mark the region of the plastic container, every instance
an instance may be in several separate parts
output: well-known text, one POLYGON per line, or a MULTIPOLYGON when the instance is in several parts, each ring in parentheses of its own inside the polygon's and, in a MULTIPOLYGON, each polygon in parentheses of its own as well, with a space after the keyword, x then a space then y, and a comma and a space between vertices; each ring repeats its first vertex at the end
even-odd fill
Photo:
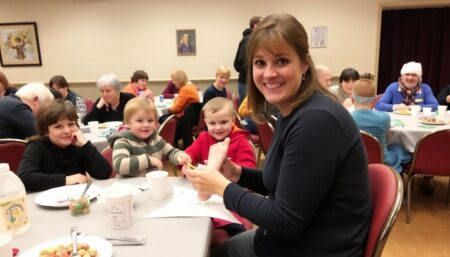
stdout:
POLYGON ((0 232, 8 232, 14 237, 21 235, 30 228, 30 223, 28 214, 26 190, 22 182, 16 174, 10 171, 9 164, 5 163, 0 163, 0 232))

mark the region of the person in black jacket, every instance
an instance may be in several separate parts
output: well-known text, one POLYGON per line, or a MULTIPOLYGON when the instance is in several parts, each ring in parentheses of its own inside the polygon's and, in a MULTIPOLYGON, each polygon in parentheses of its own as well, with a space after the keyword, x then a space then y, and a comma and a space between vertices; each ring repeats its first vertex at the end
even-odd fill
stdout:
POLYGON ((252 31, 257 25, 261 21, 262 17, 255 16, 250 19, 249 24, 250 27, 245 29, 243 32, 243 37, 240 42, 238 48, 234 61, 234 66, 235 70, 239 73, 238 80, 239 105, 242 102, 246 95, 247 71, 246 73, 247 68, 246 63, 247 63, 246 58, 246 50, 248 38, 252 31))
POLYGON ((108 179, 111 174, 111 168, 109 164, 92 144, 91 142, 86 140, 80 130, 77 123, 78 117, 73 105, 66 101, 59 99, 49 102, 41 107, 36 116, 36 127, 38 135, 30 139, 18 168, 18 175, 24 184, 27 191, 40 191, 65 185, 87 183, 91 177, 98 179, 108 179))
POLYGON ((437 100, 440 105, 446 105, 449 107, 446 109, 450 110, 450 84, 448 85, 447 85, 442 89, 437 97, 437 100))
POLYGON ((259 227, 234 236, 212 250, 211 256, 306 257, 362 257, 370 223, 371 205, 367 158, 359 130, 349 113, 327 90, 319 85, 315 68, 309 50, 307 33, 302 25, 292 15, 280 14, 265 17, 249 38, 248 48, 249 74, 248 100, 255 120, 260 121, 267 119, 267 105, 274 104, 279 111, 272 141, 266 156, 263 171, 239 166, 226 159, 229 138, 211 147, 206 170, 187 170, 187 177, 200 195, 216 194, 222 197, 226 208, 249 220, 259 227), (222 167, 220 171, 208 167, 222 167))

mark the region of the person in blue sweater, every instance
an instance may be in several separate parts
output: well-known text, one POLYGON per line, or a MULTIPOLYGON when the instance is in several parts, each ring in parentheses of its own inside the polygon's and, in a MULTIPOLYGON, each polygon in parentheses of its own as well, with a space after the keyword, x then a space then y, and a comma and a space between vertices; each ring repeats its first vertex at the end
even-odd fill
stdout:
POLYGON ((384 163, 394 168, 398 173, 403 171, 401 164, 411 161, 411 157, 401 144, 396 144, 386 145, 386 137, 391 125, 390 115, 385 112, 373 110, 373 102, 376 96, 376 87, 373 81, 366 79, 359 79, 353 86, 353 94, 352 99, 354 103, 355 109, 351 114, 360 129, 369 133, 378 139, 383 149, 384 155, 384 163))
POLYGON ((419 105, 422 107, 430 107, 434 110, 437 110, 438 102, 434 96, 430 86, 422 82, 422 67, 421 63, 412 61, 404 64, 401 70, 401 75, 397 81, 390 84, 381 98, 377 103, 375 107, 376 110, 391 112, 398 110, 409 110, 411 105, 419 105))
POLYGON ((230 238, 212 250, 211 256, 234 256, 285 257, 312 256, 316 257, 363 256, 370 221, 371 207, 367 158, 358 128, 347 110, 324 88, 319 85, 315 68, 309 49, 307 33, 302 25, 290 14, 267 15, 250 36, 248 44, 248 101, 255 119, 259 121, 266 119, 269 104, 275 105, 279 111, 272 143, 267 153, 263 170, 252 169, 234 164, 225 157, 230 140, 226 139, 214 145, 209 152, 208 167, 221 167, 221 171, 207 168, 207 173, 203 170, 187 170, 187 177, 199 194, 215 194, 223 197, 225 207, 254 223, 258 227, 230 238))

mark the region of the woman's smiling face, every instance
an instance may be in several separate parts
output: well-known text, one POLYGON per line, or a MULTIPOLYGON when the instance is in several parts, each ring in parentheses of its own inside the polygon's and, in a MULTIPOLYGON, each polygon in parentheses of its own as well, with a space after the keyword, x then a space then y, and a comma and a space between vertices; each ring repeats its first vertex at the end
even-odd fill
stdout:
POLYGON ((275 51, 262 48, 256 50, 252 60, 253 70, 253 79, 258 89, 269 103, 275 105, 283 115, 291 111, 291 103, 295 98, 298 91, 301 85, 302 79, 302 74, 307 71, 308 66, 300 60, 299 56, 296 53, 289 45, 284 42, 280 42, 274 49, 278 49, 275 51))

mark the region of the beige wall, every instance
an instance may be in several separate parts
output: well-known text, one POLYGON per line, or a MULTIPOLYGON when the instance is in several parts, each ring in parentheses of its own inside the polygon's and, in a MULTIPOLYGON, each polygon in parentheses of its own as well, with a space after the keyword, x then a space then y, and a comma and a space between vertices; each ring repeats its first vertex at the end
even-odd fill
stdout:
MULTIPOLYGON (((75 88, 86 87, 94 91, 93 84, 102 74, 110 72, 117 74, 122 81, 128 81, 132 72, 137 69, 143 69, 149 72, 152 84, 160 85, 165 83, 172 69, 179 68, 185 69, 191 79, 201 84, 209 84, 214 78, 215 67, 222 64, 232 67, 237 46, 243 29, 247 27, 249 17, 256 15, 264 16, 273 13, 288 12, 297 17, 309 33, 312 26, 328 26, 328 44, 326 48, 311 48, 311 54, 316 64, 328 65, 336 77, 345 67, 352 67, 363 73, 376 73, 380 16, 380 11, 383 6, 403 6, 424 4, 424 1, 380 0, 314 0, 285 0, 281 1, 259 0, 236 1, 194 0, 186 2, 171 0, 160 1, 148 0, 0 0, 0 22, 37 21, 43 66, 39 67, 0 68, 13 83, 20 84, 31 81, 48 81, 52 75, 63 74, 75 88), (176 56, 175 29, 196 29, 197 37, 197 56, 176 56)), ((434 4, 448 1, 426 1, 434 4)), ((236 78, 236 72, 232 68, 232 78, 236 78)), ((235 82, 229 87, 235 92, 235 82)), ((156 86, 155 92, 160 92, 160 86, 156 86)))

